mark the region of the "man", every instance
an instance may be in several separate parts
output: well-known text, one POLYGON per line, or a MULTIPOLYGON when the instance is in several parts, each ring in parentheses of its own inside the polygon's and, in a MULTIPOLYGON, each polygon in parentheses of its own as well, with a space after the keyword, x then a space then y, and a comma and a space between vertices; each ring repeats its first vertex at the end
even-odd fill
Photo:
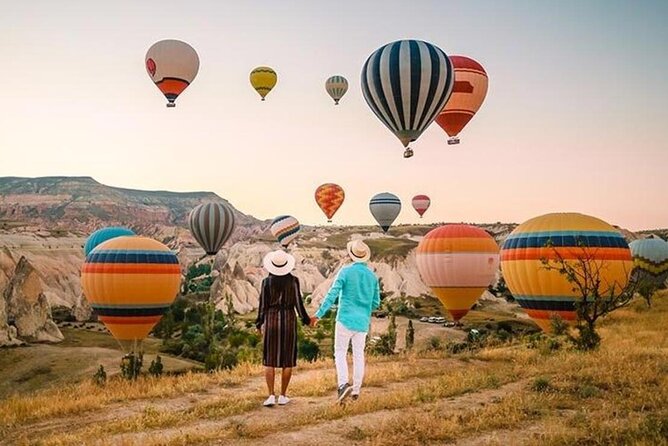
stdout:
POLYGON ((345 266, 341 269, 313 319, 313 326, 321 318, 338 298, 338 308, 335 332, 335 359, 338 382, 338 401, 341 402, 351 394, 354 400, 359 397, 364 374, 365 361, 364 354, 365 343, 370 324, 371 312, 380 305, 380 298, 379 281, 375 274, 370 270, 367 264, 370 257, 370 249, 365 243, 359 240, 348 242, 347 249, 348 253, 353 263, 345 266), (353 385, 349 385, 347 358, 348 347, 352 343, 353 358, 353 385))

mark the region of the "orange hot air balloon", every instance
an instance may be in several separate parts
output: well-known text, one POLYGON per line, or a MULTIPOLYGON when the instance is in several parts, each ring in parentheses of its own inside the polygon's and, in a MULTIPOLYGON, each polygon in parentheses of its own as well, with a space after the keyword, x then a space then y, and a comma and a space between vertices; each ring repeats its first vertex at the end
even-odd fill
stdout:
POLYGON ((178 40, 169 39, 157 42, 150 47, 145 58, 146 69, 151 79, 168 100, 167 107, 175 107, 175 102, 177 98, 193 81, 198 73, 200 61, 196 51, 188 44, 178 40))
POLYGON ((416 251, 416 261, 419 273, 424 283, 431 288, 456 322, 467 314, 469 310, 495 278, 499 263, 499 247, 496 242, 487 232, 477 227, 464 224, 448 224, 432 230, 420 241, 416 251))
POLYGON ((325 183, 318 187, 315 192, 315 200, 328 219, 328 222, 332 223, 332 218, 342 204, 345 198, 345 194, 342 187, 333 183, 325 183))
POLYGON ((81 270, 81 283, 85 294, 99 318, 117 340, 136 342, 145 338, 172 303, 180 288, 181 272, 177 256, 166 246, 150 238, 133 236, 120 236, 105 242, 94 249, 86 258, 81 270))
POLYGON ((435 121, 450 137, 447 144, 458 144, 460 140, 457 136, 480 108, 486 96, 488 88, 488 76, 481 64, 474 60, 465 56, 449 56, 454 67, 455 81, 452 95, 435 121))

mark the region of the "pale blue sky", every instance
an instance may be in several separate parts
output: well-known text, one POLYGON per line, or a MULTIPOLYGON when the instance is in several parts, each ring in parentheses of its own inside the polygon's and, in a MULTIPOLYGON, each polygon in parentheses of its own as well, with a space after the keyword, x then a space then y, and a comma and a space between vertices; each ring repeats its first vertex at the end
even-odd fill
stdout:
POLYGON ((568 1, 365 1, 282 1, 226 2, 124 1, 0 1, 0 77, 3 87, 0 118, 0 176, 89 175, 109 185, 149 189, 211 190, 228 199, 241 210, 265 219, 287 212, 310 224, 326 221, 313 201, 313 189, 322 182, 335 181, 347 190, 347 201, 334 219, 340 223, 373 223, 366 202, 376 192, 391 191, 406 203, 398 222, 418 221, 408 202, 418 192, 432 196, 433 204, 424 221, 520 221, 550 211, 581 211, 632 229, 668 226, 666 199, 668 68, 668 2, 568 1), (386 42, 409 37, 431 41, 450 54, 465 54, 483 63, 491 79, 487 102, 463 133, 460 146, 447 146, 445 135, 435 123, 414 146, 416 157, 404 161, 400 142, 369 111, 359 91, 359 72, 368 54, 386 42), (200 54, 201 68, 196 80, 170 111, 144 71, 144 54, 152 43, 165 37, 187 40, 200 54), (278 85, 263 104, 248 84, 248 73, 256 65, 274 66, 279 75, 278 85), (339 107, 333 106, 322 85, 331 74, 343 74, 352 86, 339 107))

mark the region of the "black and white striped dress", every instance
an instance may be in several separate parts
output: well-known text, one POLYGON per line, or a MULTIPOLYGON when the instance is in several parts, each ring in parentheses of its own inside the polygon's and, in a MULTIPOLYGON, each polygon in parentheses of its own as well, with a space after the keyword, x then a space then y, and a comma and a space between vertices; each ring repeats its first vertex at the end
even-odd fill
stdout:
POLYGON ((287 368, 296 366, 297 354, 297 313, 305 326, 309 324, 310 318, 304 306, 300 289, 299 281, 294 275, 276 276, 271 274, 262 281, 258 314, 256 326, 259 330, 264 324, 263 358, 263 365, 268 367, 287 368))

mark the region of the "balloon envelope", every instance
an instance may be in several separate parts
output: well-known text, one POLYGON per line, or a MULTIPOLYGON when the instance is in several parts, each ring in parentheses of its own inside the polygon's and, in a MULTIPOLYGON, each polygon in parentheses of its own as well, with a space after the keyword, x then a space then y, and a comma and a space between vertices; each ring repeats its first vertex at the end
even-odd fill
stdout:
POLYGON ((580 259, 589 258, 599 266, 601 283, 599 290, 602 296, 610 293, 614 289, 618 292, 626 286, 633 264, 630 250, 623 236, 609 224, 597 218, 577 213, 554 213, 533 218, 519 225, 506 239, 501 250, 501 268, 507 285, 517 302, 534 321, 545 331, 551 331, 551 317, 555 315, 570 323, 576 322, 576 301, 581 299, 574 287, 558 270, 546 268, 542 260, 550 261, 550 265, 558 266, 559 255, 567 262, 576 262, 580 259))
POLYGON ((235 218, 232 210, 226 203, 207 203, 199 205, 192 210, 189 216, 189 224, 190 230, 193 236, 208 255, 215 255, 229 238, 233 231, 235 226, 235 218))
POLYGON ((145 57, 145 67, 152 80, 168 100, 167 107, 174 107, 176 98, 193 82, 198 72, 199 66, 199 58, 195 50, 188 44, 182 41, 169 39, 157 42, 150 47, 145 57))
POLYGON ((472 59, 465 56, 449 56, 454 68, 454 86, 452 94, 436 120, 439 126, 451 137, 458 135, 480 108, 486 96, 488 88, 488 76, 481 64, 472 59))
POLYGON ((328 219, 329 223, 344 201, 345 195, 343 188, 337 184, 331 183, 326 183, 321 185, 316 189, 315 196, 316 202, 328 219))
POLYGON ((429 207, 431 202, 429 197, 425 195, 415 195, 412 200, 412 205, 418 214, 422 217, 429 207))
POLYGON ((85 256, 89 255, 91 251, 101 244, 108 240, 121 236, 132 236, 136 234, 133 231, 124 227, 106 227, 108 228, 103 228, 92 233, 88 238, 84 246, 84 252, 85 256))
POLYGON ((665 283, 668 278, 668 243, 660 238, 648 238, 633 241, 629 245, 633 257, 634 267, 632 275, 634 280, 647 281, 651 284, 661 286, 665 283))
POLYGON ((301 228, 298 219, 288 215, 283 215, 275 218, 271 223, 270 230, 273 235, 283 247, 287 247, 297 236, 301 228))
POLYGON ((176 255, 163 244, 149 238, 134 236, 122 236, 107 241, 100 245, 88 255, 82 267, 81 282, 85 295, 98 315, 99 320, 104 323, 115 338, 121 341, 139 341, 146 337, 174 300, 179 290, 181 277, 181 270, 176 255))
POLYGON ((344 96, 348 89, 348 82, 345 77, 339 75, 335 75, 327 79, 325 84, 325 88, 327 92, 334 101, 337 106, 341 98, 344 96))
POLYGON ((462 224, 441 226, 429 232, 420 242, 416 251, 416 263, 424 283, 431 288, 455 321, 465 316, 489 285, 494 281, 499 263, 499 248, 495 240, 486 231, 473 226, 462 224))
POLYGON ((417 140, 424 131, 434 120, 444 107, 450 96, 454 83, 454 73, 451 61, 443 51, 435 45, 419 40, 401 40, 384 45, 369 56, 362 69, 361 78, 362 95, 373 112, 388 129, 407 147, 410 142, 417 140))
POLYGON ((371 213, 385 233, 386 233, 401 211, 401 201, 396 195, 386 192, 375 195, 370 201, 369 208, 371 213))
POLYGON ((261 66, 252 70, 250 74, 250 82, 252 86, 258 93, 264 101, 269 92, 273 89, 277 82, 277 74, 271 67, 261 66))

